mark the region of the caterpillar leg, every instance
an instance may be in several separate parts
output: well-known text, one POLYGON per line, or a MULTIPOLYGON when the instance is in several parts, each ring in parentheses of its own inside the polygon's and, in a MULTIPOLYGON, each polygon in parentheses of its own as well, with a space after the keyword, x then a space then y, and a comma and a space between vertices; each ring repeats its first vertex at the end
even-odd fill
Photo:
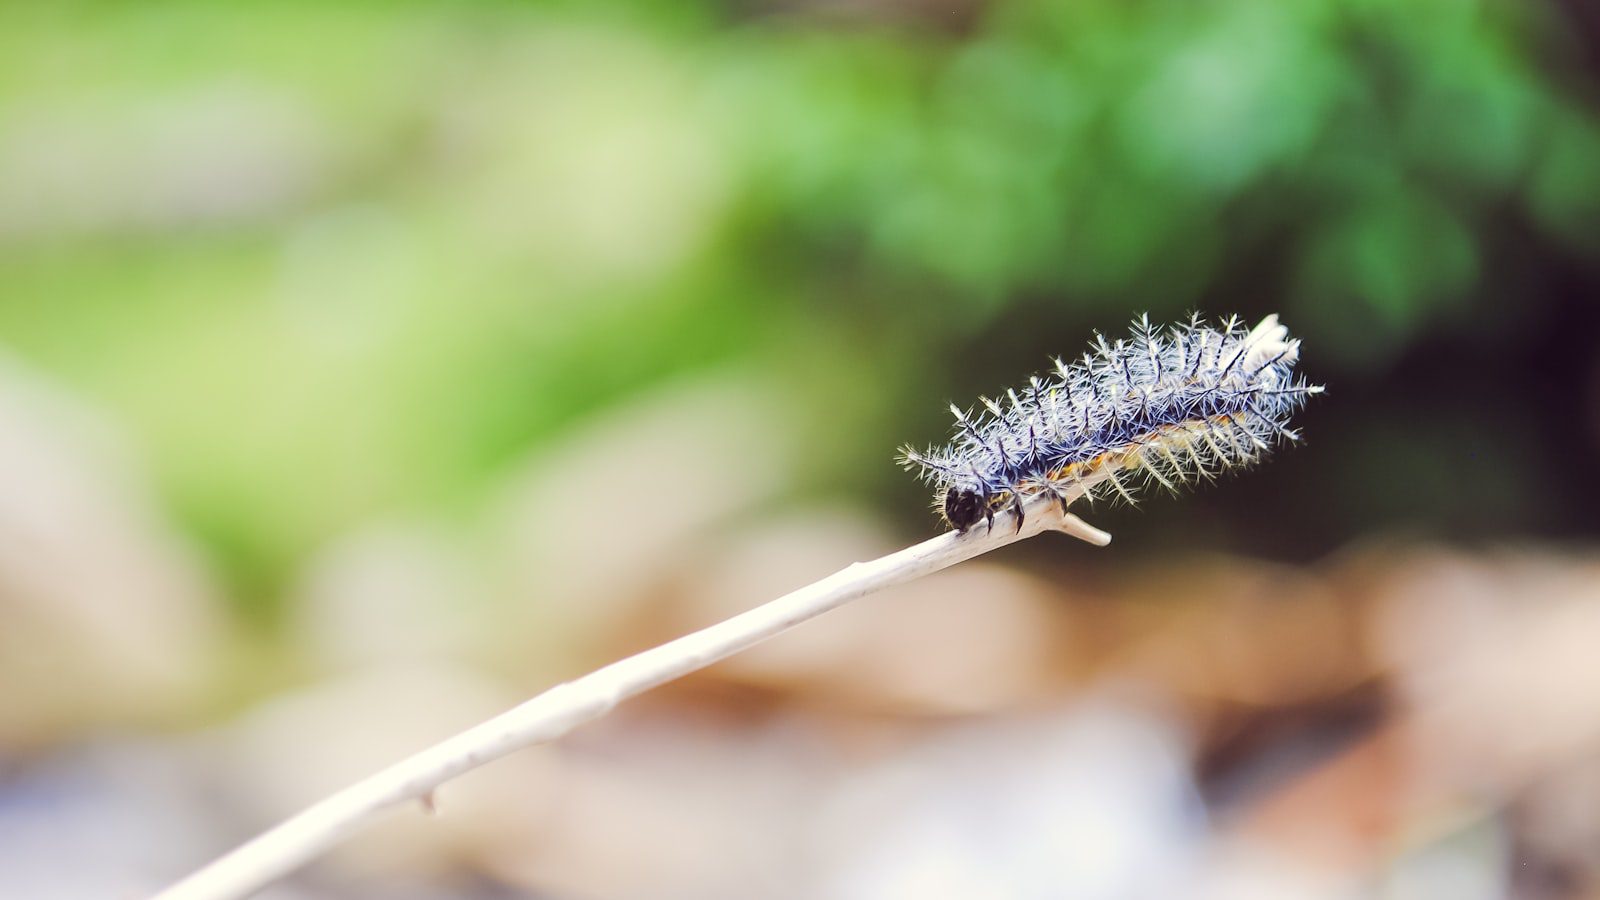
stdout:
POLYGON ((1046 486, 1045 491, 1058 505, 1063 515, 1066 515, 1068 510, 1068 502, 1064 494, 1052 486, 1046 486))

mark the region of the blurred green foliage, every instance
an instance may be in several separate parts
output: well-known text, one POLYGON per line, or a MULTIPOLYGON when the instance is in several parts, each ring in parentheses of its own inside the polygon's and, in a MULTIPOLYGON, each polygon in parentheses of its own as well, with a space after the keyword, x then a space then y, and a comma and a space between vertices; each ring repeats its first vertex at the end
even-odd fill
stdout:
POLYGON ((1112 325, 1138 311, 1281 312, 1335 368, 1374 378, 1438 323, 1496 315, 1494 290, 1554 257, 1592 259, 1600 245, 1600 127, 1558 12, 1531 0, 1220 0, 1211 3, 1009 0, 942 14, 681 7, 429 3, 227 4, 194 2, 11 4, 0 10, 0 336, 19 354, 111 408, 133 428, 179 515, 223 557, 248 594, 268 595, 300 554, 361 516, 470 504, 516 458, 590 411, 674 374, 750 361, 775 370, 828 439, 815 455, 827 481, 852 487, 899 477, 883 460, 898 441, 935 434, 942 400, 1026 372, 1044 351, 1075 352, 1085 325, 1112 325), (1508 227, 1539 251, 1527 260, 1498 260, 1495 248, 1508 227))

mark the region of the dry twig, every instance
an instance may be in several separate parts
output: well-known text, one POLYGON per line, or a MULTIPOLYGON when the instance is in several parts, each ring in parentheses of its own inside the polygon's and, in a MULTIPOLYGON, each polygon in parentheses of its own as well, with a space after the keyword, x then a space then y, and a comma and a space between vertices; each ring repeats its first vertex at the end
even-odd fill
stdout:
POLYGON ((817 582, 731 618, 554 687, 500 715, 391 766, 328 797, 222 857, 157 896, 157 900, 217 900, 247 896, 305 864, 389 809, 412 803, 431 806, 434 791, 453 778, 517 750, 557 738, 581 724, 603 716, 623 700, 697 670, 864 595, 922 577, 984 553, 1046 531, 1059 531, 1103 547, 1111 537, 1047 501, 1031 506, 1020 530, 1004 515, 991 530, 975 529, 963 534, 951 532, 870 562, 859 562, 817 582))
MULTIPOLYGON (((1094 489, 1099 481, 1114 478, 1115 466, 1101 466, 1095 473, 1059 487, 1058 496, 1042 494, 997 516, 990 527, 951 532, 873 561, 859 563, 766 604, 555 687, 494 718, 385 769, 317 803, 219 859, 160 894, 156 900, 218 900, 245 896, 303 865, 384 812, 411 802, 431 809, 434 791, 452 778, 519 749, 557 738, 579 725, 606 714, 621 701, 702 668, 866 594, 915 579, 1045 531, 1059 531, 1101 547, 1111 538, 1067 511, 1066 506, 1094 489)), ((1298 349, 1274 314, 1243 338, 1238 355, 1227 367, 1235 372, 1253 372, 1278 360, 1292 360, 1298 349)), ((1128 453, 1126 461, 1142 459, 1139 453, 1128 453)), ((1255 458, 1239 451, 1241 462, 1255 458)))

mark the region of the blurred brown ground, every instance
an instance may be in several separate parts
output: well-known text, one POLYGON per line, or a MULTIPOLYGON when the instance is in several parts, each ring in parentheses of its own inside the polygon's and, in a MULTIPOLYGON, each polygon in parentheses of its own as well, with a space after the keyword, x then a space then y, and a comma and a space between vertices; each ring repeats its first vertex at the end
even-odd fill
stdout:
MULTIPOLYGON (((1593 554, 1527 546, 1460 547, 1376 537, 1303 567, 1233 556, 1181 556, 1134 573, 1100 567, 1100 552, 1058 539, 1049 569, 1020 570, 1005 552, 864 600, 636 702, 557 744, 517 755, 441 790, 438 815, 398 815, 269 896, 849 897, 1096 896, 1339 897, 1353 896, 1582 897, 1600 892, 1600 708, 1588 689, 1600 676, 1600 563, 1593 554)), ((435 522, 390 523, 337 542, 303 573, 288 627, 303 657, 271 665, 284 681, 270 691, 229 682, 240 657, 262 652, 209 617, 203 571, 140 502, 140 477, 77 404, 12 371, 0 386, 0 514, 12 551, 0 556, 5 650, 0 657, 0 730, 9 761, 0 793, 0 871, 28 897, 135 896, 356 776, 490 714, 549 683, 737 611, 897 543, 866 514, 838 507, 764 516, 741 511, 774 487, 762 476, 716 496, 686 488, 769 422, 717 432, 710 420, 739 404, 719 383, 668 392, 598 422, 563 449, 562 480, 613 466, 603 448, 627 446, 681 461, 680 496, 633 499, 680 513, 600 547, 549 525, 566 502, 542 458, 509 484, 475 544, 435 522), (222 704, 222 724, 191 733, 222 704), (62 866, 68 857, 95 857, 92 868, 62 866)))

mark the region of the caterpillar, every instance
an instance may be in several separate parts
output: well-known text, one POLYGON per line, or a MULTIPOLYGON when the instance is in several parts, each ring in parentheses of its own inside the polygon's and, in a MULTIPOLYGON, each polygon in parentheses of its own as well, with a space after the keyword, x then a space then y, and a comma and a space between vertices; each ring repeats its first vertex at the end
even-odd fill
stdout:
POLYGON ((1110 342, 1097 333, 1092 348, 1072 364, 1056 359, 1052 375, 1031 377, 1025 388, 1008 390, 1000 400, 980 398, 981 408, 967 409, 951 404, 956 426, 949 445, 924 451, 902 446, 898 461, 934 488, 934 505, 951 528, 963 533, 982 521, 992 530, 996 513, 1011 509, 1020 532, 1026 502, 1043 495, 1065 509, 1075 499, 1111 495, 1135 502, 1134 490, 1153 484, 1167 489, 1255 463, 1279 441, 1298 442, 1299 434, 1288 427, 1288 417, 1322 389, 1295 377, 1300 345, 1272 315, 1251 331, 1233 316, 1213 328, 1196 314, 1187 321, 1159 332, 1144 315, 1135 320, 1131 337, 1110 342))

